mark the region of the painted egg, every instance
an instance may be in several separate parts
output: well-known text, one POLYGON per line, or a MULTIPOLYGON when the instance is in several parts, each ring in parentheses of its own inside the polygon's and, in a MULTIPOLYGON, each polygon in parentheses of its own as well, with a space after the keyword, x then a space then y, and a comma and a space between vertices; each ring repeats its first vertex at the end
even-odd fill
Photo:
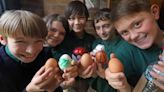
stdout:
POLYGON ((82 55, 88 51, 84 48, 82 47, 78 47, 73 50, 73 54, 78 55, 82 55))
POLYGON ((96 52, 95 58, 96 56, 96 62, 101 63, 105 64, 103 63, 107 62, 107 56, 105 52, 106 51, 101 50, 101 51, 96 52))
POLYGON ((69 67, 70 65, 71 67, 71 61, 72 61, 71 57, 67 54, 63 54, 59 59, 58 66, 59 64, 60 69, 64 70, 65 69, 69 67))

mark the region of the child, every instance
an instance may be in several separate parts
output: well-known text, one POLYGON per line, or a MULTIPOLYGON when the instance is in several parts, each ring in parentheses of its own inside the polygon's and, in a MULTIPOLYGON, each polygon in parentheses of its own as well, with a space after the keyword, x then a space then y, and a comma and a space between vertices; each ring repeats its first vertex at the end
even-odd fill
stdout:
POLYGON ((49 15, 45 17, 44 18, 44 22, 45 20, 48 30, 48 34, 46 38, 46 41, 44 45, 47 47, 50 47, 54 57, 57 59, 59 59, 61 55, 67 52, 67 51, 62 50, 62 46, 61 48, 62 43, 69 32, 69 25, 67 19, 66 19, 62 16, 58 14, 52 14, 50 15, 49 15))
MULTIPOLYGON (((100 9, 96 14, 94 18, 93 25, 99 38, 95 40, 93 44, 93 48, 94 48, 99 44, 104 45, 104 47, 105 51, 109 58, 110 54, 110 53, 115 52, 116 49, 121 45, 122 41, 121 39, 117 34, 112 22, 111 21, 111 13, 110 9, 106 8, 102 8, 104 9, 100 9)), ((97 63, 97 68, 96 72, 99 77, 98 77, 91 79, 90 83, 92 87, 92 88, 96 90, 96 92, 113 92, 117 90, 115 90, 109 86, 105 79, 104 80, 105 76, 105 72, 104 68, 103 68, 101 63, 97 63)), ((107 59, 107 62, 104 64, 107 65, 108 61, 107 59)), ((90 72, 93 70, 88 71, 90 72)), ((91 77, 93 75, 89 76, 91 77)), ((86 71, 88 70, 87 68, 86 71)), ((89 73, 91 74, 93 73, 89 73)))
MULTIPOLYGON (((95 37, 91 35, 87 33, 86 34, 85 27, 85 26, 87 22, 89 15, 87 8, 84 3, 83 3, 79 1, 71 1, 66 8, 65 12, 65 16, 67 19, 69 23, 71 30, 68 35, 69 35, 66 39, 66 41, 64 43, 64 49, 69 50, 68 54, 70 55, 74 54, 72 53, 75 48, 80 47, 85 48, 88 52, 92 50, 92 44, 95 38, 93 38, 95 37)), ((76 85, 76 88, 73 89, 76 89, 76 92, 86 92, 87 88, 88 90, 88 85, 87 85, 85 80, 79 79, 78 79, 75 85, 76 85)))
MULTIPOLYGON (((153 0, 155 1, 149 0, 121 0, 118 4, 113 10, 112 15, 112 20, 118 32, 126 42, 121 46, 115 54, 122 62, 124 66, 124 74, 123 72, 115 73, 111 73, 109 69, 106 70, 105 74, 109 84, 114 88, 119 90, 121 92, 131 92, 132 90, 131 86, 134 87, 141 76, 146 69, 149 64, 155 62, 159 62, 153 66, 156 69, 162 72, 164 72, 164 62, 158 61, 159 59, 158 60, 159 55, 162 51, 161 47, 163 46, 164 40, 163 34, 159 27, 157 23, 157 21, 159 18, 159 4, 160 0, 153 0)), ((152 77, 153 77, 157 80, 154 80, 154 84, 158 87, 164 90, 164 85, 160 82, 164 82, 164 76, 160 76, 160 75, 152 71, 150 73, 152 77)), ((112 54, 111 57, 115 57, 112 54)))
POLYGON ((95 38, 93 38, 95 37, 91 35, 87 33, 86 34, 85 27, 85 26, 87 22, 89 15, 88 11, 85 5, 85 4, 80 1, 74 1, 70 2, 66 8, 65 12, 65 16, 67 19, 69 23, 71 30, 71 32, 67 35, 69 35, 66 41, 67 45, 64 47, 69 48, 70 52, 72 52, 75 48, 81 46, 79 47, 84 47, 87 51, 91 51, 92 49, 92 44, 95 38))
MULTIPOLYGON (((56 89, 60 84, 61 82, 61 78, 59 74, 58 75, 59 70, 58 68, 52 69, 52 68, 45 70, 45 69, 44 65, 47 59, 51 57, 51 53, 43 48, 43 44, 46 36, 47 34, 47 30, 46 25, 42 19, 38 16, 28 11, 22 10, 16 10, 14 11, 7 11, 1 16, 0 21, 0 26, 1 32, 0 32, 3 37, 3 39, 1 39, 1 42, 6 42, 0 49, 0 87, 1 85, 0 90, 2 92, 19 92, 23 91, 23 90, 28 92, 35 91, 52 91, 56 89), (54 77, 54 81, 52 81, 52 83, 43 85, 50 77, 54 77)), ((63 90, 59 89, 55 92, 59 92, 63 90)))
POLYGON ((95 40, 92 46, 92 48, 94 48, 99 44, 101 44, 105 46, 105 50, 107 54, 108 52, 109 56, 110 54, 113 50, 119 48, 115 45, 118 44, 119 44, 120 40, 121 40, 117 33, 116 32, 115 28, 114 27, 112 22, 111 21, 111 10, 107 8, 104 8, 99 10, 94 18, 94 20, 93 25, 96 32, 99 38, 95 40), (114 45, 116 46, 113 46, 114 45))
MULTIPOLYGON (((61 56, 62 55, 68 52, 65 49, 64 51, 62 47, 62 43, 65 39, 65 38, 67 35, 69 31, 69 25, 67 20, 62 16, 58 14, 52 14, 50 15, 49 15, 45 17, 44 16, 44 20, 46 23, 48 31, 48 35, 47 35, 45 44, 44 44, 45 46, 50 48, 53 56, 55 59, 59 60, 59 59, 61 56)), ((70 75, 77 76, 77 67, 78 66, 74 65, 70 67, 65 70, 66 71, 68 72, 64 74, 63 77, 66 77, 66 74, 70 75)), ((62 87, 65 88, 66 88, 70 86, 74 83, 74 78, 71 78, 69 81, 67 78, 67 81, 63 81, 61 84, 62 87)))

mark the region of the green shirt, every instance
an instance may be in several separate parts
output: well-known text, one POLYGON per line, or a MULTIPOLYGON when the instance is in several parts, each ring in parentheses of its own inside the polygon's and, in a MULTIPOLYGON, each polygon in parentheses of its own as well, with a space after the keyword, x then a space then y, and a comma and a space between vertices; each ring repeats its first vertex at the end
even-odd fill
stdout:
POLYGON ((133 86, 135 86, 137 82, 141 76, 142 74, 146 69, 149 64, 157 61, 160 53, 162 52, 162 49, 157 46, 158 45, 153 45, 151 48, 147 49, 141 49, 130 44, 126 42, 124 42, 117 50, 115 54, 117 57, 118 58, 120 59, 124 66, 125 74, 129 83, 133 86))
POLYGON ((120 47, 123 42, 123 40, 119 37, 114 38, 116 39, 108 40, 103 40, 99 38, 95 40, 92 46, 92 50, 93 49, 99 44, 100 44, 104 45, 105 49, 105 51, 110 59, 110 55, 113 51, 114 53, 116 49, 120 47))
MULTIPOLYGON (((107 53, 109 59, 110 57, 110 55, 113 51, 113 54, 116 50, 116 49, 120 48, 121 45, 124 41, 119 37, 116 38, 111 40, 107 40, 105 41, 100 39, 96 39, 94 42, 92 47, 94 48, 99 44, 100 44, 104 45, 105 49, 106 54, 107 53)), ((89 83, 92 87, 94 89, 98 92, 118 92, 110 86, 107 81, 108 80, 103 79, 99 77, 95 78, 91 78, 89 81, 89 83)))

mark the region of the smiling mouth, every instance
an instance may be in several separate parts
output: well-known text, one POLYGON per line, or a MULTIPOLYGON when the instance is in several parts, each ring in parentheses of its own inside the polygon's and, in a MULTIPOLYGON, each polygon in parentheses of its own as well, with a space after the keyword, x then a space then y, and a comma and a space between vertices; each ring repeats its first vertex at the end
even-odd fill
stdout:
POLYGON ((48 39, 50 39, 54 40, 56 38, 52 36, 49 36, 48 39))
POLYGON ((21 55, 22 57, 27 58, 33 58, 35 56, 33 55, 34 56, 25 55, 21 55))
POLYGON ((136 40, 138 41, 134 41, 138 44, 142 44, 144 41, 145 43, 145 41, 147 38, 147 34, 146 34, 139 39, 136 40))
POLYGON ((58 40, 54 37, 48 37, 48 40, 52 40, 54 42, 58 42, 58 40))

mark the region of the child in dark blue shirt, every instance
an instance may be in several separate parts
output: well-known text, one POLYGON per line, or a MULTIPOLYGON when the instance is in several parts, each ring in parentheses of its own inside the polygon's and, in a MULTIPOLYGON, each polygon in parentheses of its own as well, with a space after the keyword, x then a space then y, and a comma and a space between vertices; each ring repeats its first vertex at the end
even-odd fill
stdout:
MULTIPOLYGON (((34 91, 53 91, 57 88, 58 88, 61 82, 61 75, 58 74, 59 70, 57 67, 54 69, 50 68, 45 70, 45 69, 44 65, 47 59, 51 57, 51 52, 46 49, 43 48, 43 44, 46 36, 47 34, 47 30, 46 25, 42 19, 38 16, 28 11, 20 10, 17 10, 13 11, 7 11, 1 16, 0 21, 0 27, 1 31, 0 34, 4 37, 0 41, 3 42, 4 46, 1 46, 0 51, 0 91, 3 92, 18 92, 25 91, 29 92, 34 91), (54 81, 50 83, 45 83, 50 77, 54 77, 54 81)), ((60 89, 58 91, 58 89, 54 92, 58 92, 63 91, 60 89)))

